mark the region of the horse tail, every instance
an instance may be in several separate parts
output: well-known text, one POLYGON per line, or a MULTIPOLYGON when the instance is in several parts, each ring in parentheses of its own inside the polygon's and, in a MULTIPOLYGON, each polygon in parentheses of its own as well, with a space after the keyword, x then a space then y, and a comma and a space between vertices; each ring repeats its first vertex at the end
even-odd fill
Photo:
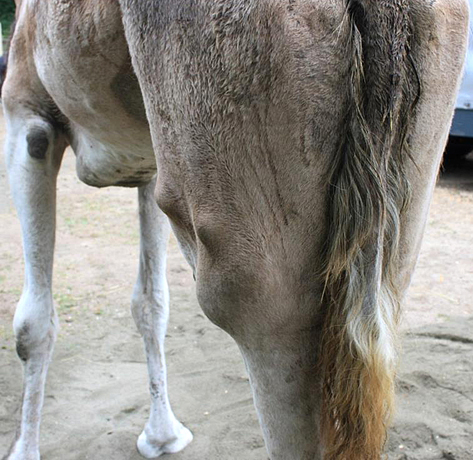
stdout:
POLYGON ((409 119, 416 97, 417 76, 409 55, 410 27, 409 0, 347 0, 345 22, 348 31, 346 48, 351 61, 344 132, 330 176, 328 230, 324 252, 324 324, 319 353, 323 374, 322 437, 324 441, 326 460, 375 460, 380 458, 386 439, 387 426, 393 411, 394 381, 397 358, 396 330, 400 314, 400 294, 396 292, 394 276, 398 253, 400 218, 409 200, 409 184, 405 172, 411 158, 405 142, 409 119))

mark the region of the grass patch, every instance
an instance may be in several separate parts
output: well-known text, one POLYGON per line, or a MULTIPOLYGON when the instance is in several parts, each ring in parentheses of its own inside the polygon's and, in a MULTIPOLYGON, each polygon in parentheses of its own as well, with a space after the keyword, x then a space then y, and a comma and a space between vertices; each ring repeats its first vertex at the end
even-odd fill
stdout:
POLYGON ((76 299, 72 296, 70 292, 62 292, 54 294, 54 299, 56 302, 58 306, 58 312, 62 313, 67 312, 68 312, 77 305, 77 303, 76 299))
POLYGON ((15 14, 15 5, 14 0, 1 0, 0 5, 0 22, 2 26, 2 39, 5 45, 7 45, 10 34, 12 24, 14 20, 15 14))

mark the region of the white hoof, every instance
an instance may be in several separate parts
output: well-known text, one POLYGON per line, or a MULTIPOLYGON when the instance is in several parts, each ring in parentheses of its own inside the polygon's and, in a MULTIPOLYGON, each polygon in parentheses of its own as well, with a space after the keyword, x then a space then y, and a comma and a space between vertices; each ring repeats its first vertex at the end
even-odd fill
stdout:
POLYGON ((17 442, 12 448, 7 456, 3 457, 3 460, 40 460, 40 455, 38 449, 32 448, 28 449, 22 448, 23 446, 21 442, 17 442))
POLYGON ((193 439, 192 432, 182 425, 180 425, 180 428, 176 437, 173 438, 168 441, 162 442, 151 440, 148 436, 145 429, 140 435, 137 442, 137 449, 142 456, 148 459, 154 459, 164 454, 177 453, 186 447, 193 439))

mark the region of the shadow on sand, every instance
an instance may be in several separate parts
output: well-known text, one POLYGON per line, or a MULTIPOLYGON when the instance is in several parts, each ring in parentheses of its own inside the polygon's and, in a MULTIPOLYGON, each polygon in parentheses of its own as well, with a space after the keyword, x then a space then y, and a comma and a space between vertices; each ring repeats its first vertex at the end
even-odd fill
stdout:
POLYGON ((439 179, 438 186, 442 188, 447 188, 462 191, 473 192, 473 153, 470 153, 468 156, 464 157, 452 155, 446 155, 443 162, 439 179))

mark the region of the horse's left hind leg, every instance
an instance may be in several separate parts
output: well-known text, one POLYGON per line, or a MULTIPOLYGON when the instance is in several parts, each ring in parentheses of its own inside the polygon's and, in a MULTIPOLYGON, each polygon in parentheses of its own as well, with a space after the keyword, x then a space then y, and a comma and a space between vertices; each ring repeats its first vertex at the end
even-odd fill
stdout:
POLYGON ((17 353, 23 364, 24 373, 20 423, 16 438, 4 460, 40 460, 39 443, 41 412, 43 404, 46 378, 58 328, 57 319, 52 296, 52 277, 55 234, 56 202, 56 181, 66 143, 63 133, 52 125, 47 118, 40 117, 37 113, 42 108, 28 93, 21 102, 10 96, 11 83, 6 82, 4 97, 5 118, 7 123, 7 137, 5 145, 5 151, 8 174, 12 194, 21 224, 25 264, 25 277, 22 295, 16 309, 13 324, 16 342, 17 353))
POLYGON ((174 453, 183 449, 192 439, 192 433, 180 423, 173 414, 168 398, 166 368, 164 350, 164 341, 167 327, 169 312, 169 293, 166 275, 166 251, 170 228, 167 217, 159 210, 154 198, 155 180, 145 186, 139 188, 140 242, 140 257, 139 272, 132 299, 132 313, 137 326, 144 340, 149 376, 149 385, 151 397, 151 404, 149 420, 138 440, 137 446, 140 453, 147 458, 155 458, 165 453, 174 453))

